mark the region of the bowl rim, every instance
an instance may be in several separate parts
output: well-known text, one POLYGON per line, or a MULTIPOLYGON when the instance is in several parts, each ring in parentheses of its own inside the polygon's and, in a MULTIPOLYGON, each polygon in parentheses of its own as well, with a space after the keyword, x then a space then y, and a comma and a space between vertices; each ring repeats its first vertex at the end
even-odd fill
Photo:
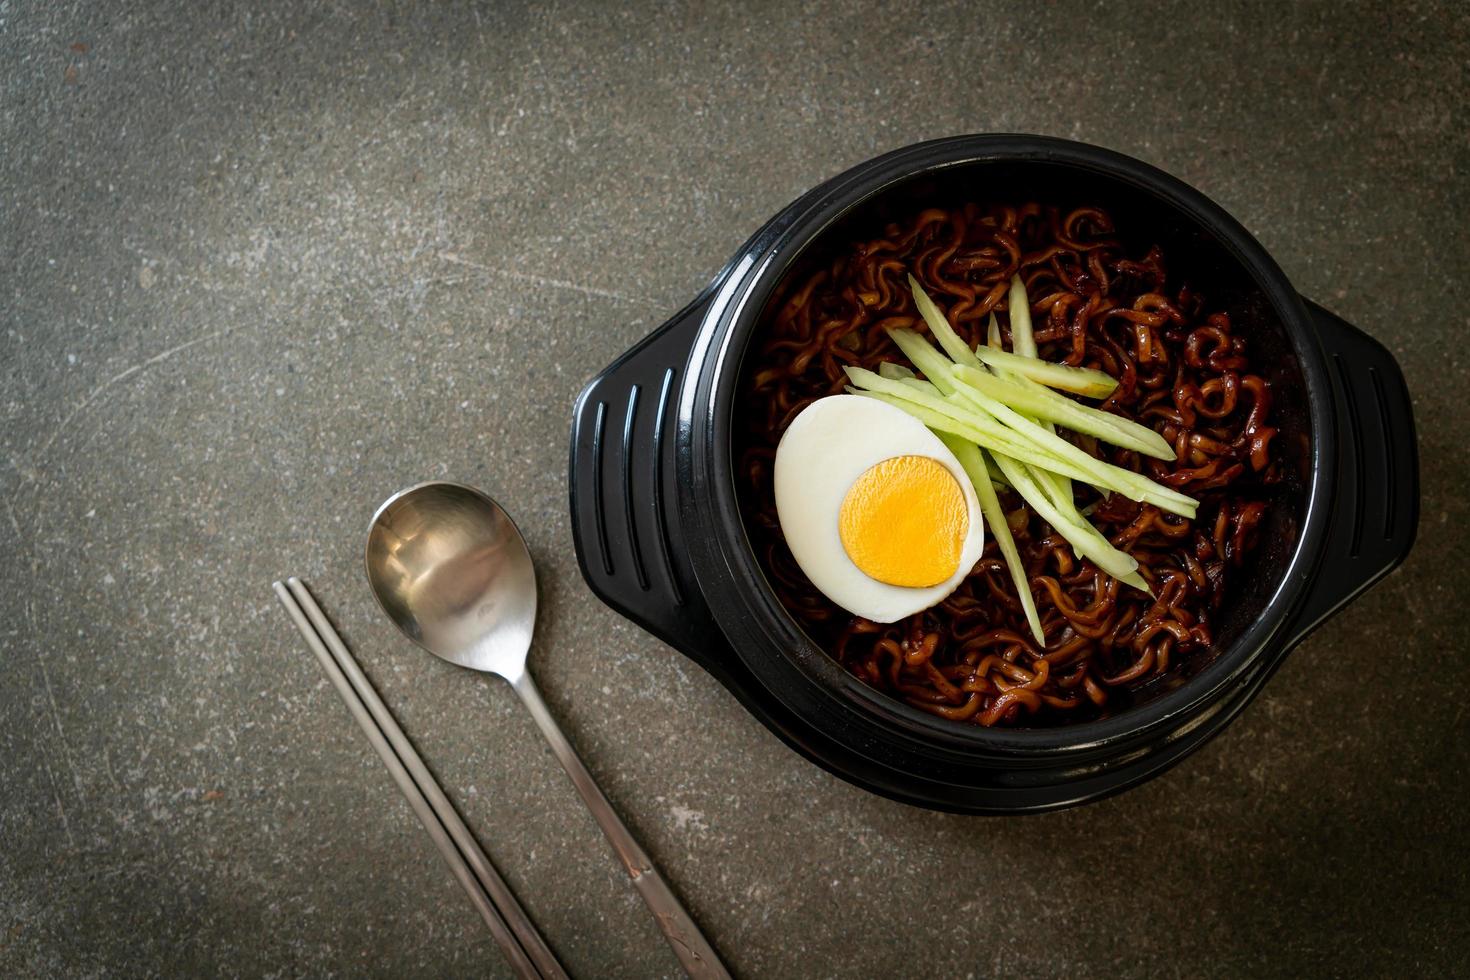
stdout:
POLYGON ((1095 751, 1175 725, 1191 728, 1188 721, 1239 683, 1273 647, 1313 581, 1327 531, 1336 461, 1335 415, 1326 361, 1302 300, 1270 255, 1241 224, 1197 189, 1148 163, 1096 145, 1029 134, 976 134, 915 143, 861 163, 803 195, 772 219, 727 266, 693 348, 688 368, 692 381, 681 404, 681 424, 690 423, 695 504, 691 509, 701 524, 693 540, 703 542, 733 585, 708 605, 723 629, 764 639, 765 652, 732 641, 734 651, 771 693, 800 713, 807 714, 770 680, 770 654, 783 659, 830 695, 899 736, 964 751, 987 750, 1018 754, 1095 751), (855 208, 908 181, 955 167, 999 163, 1064 165, 1120 182, 1157 199, 1218 242, 1266 297, 1298 359, 1304 383, 1311 444, 1301 523, 1296 544, 1259 617, 1199 672, 1174 689, 1103 719, 1038 728, 988 728, 933 716, 863 683, 817 646, 774 596, 753 550, 738 506, 732 435, 733 408, 744 352, 770 297, 798 257, 855 208), (765 625, 751 634, 750 623, 765 625))

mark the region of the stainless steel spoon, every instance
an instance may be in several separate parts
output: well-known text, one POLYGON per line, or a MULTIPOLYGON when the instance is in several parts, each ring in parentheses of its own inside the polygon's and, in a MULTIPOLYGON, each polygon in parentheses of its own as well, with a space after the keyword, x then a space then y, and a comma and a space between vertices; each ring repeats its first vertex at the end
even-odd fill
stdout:
POLYGON ((536 616, 537 594, 532 560, 524 541, 508 514, 489 497, 470 487, 448 482, 429 482, 400 491, 381 504, 370 525, 366 553, 367 577, 380 606, 406 635, 433 654, 462 667, 495 674, 510 683, 532 715, 619 858, 689 976, 697 978, 729 978, 721 961, 601 792, 556 723, 525 667, 536 616))

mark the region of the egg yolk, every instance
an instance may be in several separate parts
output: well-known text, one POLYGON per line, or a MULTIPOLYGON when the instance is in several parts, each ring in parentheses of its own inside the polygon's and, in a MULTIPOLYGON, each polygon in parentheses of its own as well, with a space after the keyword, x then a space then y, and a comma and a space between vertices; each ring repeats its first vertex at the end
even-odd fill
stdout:
POLYGON ((855 565, 871 578, 889 585, 920 588, 937 585, 949 579, 957 571, 970 517, 963 492, 948 467, 926 456, 908 455, 885 459, 863 472, 848 489, 840 509, 839 527, 842 546, 855 565))

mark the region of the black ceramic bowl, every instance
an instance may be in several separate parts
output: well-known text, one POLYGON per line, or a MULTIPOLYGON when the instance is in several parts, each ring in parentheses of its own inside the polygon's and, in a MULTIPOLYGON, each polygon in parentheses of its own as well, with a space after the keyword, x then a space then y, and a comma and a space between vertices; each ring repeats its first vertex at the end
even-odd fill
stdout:
POLYGON ((1311 629, 1403 560, 1412 543, 1418 518, 1417 460, 1409 396, 1393 356, 1366 335, 1298 295, 1265 250, 1231 217, 1193 188, 1144 163, 1094 146, 1034 136, 989 135, 951 138, 903 148, 856 167, 803 195, 759 230, 697 299, 590 382, 575 406, 570 481, 574 536, 583 574, 602 600, 704 666, 772 730, 816 763, 865 788, 918 805, 969 812, 1025 812, 1078 804, 1136 785, 1197 748, 1241 711, 1291 650, 1311 629), (818 649, 778 602, 746 539, 733 473, 732 412, 748 348, 782 282, 858 229, 924 205, 987 198, 986 188, 1059 205, 1095 202, 1113 213, 1125 242, 1163 245, 1173 270, 1182 271, 1230 314, 1268 371, 1282 432, 1277 446, 1295 477, 1272 513, 1252 575, 1231 598, 1213 654, 1106 719, 1048 728, 989 729, 934 717, 867 687, 818 649))

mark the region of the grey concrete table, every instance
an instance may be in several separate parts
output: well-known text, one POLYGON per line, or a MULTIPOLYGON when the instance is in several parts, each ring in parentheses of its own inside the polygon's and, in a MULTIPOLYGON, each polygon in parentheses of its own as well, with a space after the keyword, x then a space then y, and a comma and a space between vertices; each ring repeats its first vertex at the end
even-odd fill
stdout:
POLYGON ((358 566, 364 523, 378 499, 407 482, 445 476, 478 483, 514 509, 538 559, 545 604, 534 658, 550 701, 613 798, 738 971, 749 976, 1446 974, 1463 967, 1467 943, 1467 543, 1470 209, 1470 19, 1463 4, 1221 4, 999 4, 615 5, 74 3, 10 0, 0 17, 0 975, 502 975, 499 953, 269 593, 271 578, 294 572, 314 583, 393 707, 573 973, 588 977, 669 975, 677 966, 510 692, 411 650, 374 610, 358 566), (576 572, 564 496, 569 406, 583 381, 690 297, 749 231, 812 183, 886 148, 956 131, 1037 131, 1097 141, 1154 161, 1207 191, 1255 231, 1299 286, 1391 346, 1416 396, 1424 486, 1420 543, 1408 564, 1305 643, 1237 725, 1168 776, 1099 806, 1024 820, 958 818, 894 805, 835 780, 786 750, 699 669, 598 605, 576 572))

